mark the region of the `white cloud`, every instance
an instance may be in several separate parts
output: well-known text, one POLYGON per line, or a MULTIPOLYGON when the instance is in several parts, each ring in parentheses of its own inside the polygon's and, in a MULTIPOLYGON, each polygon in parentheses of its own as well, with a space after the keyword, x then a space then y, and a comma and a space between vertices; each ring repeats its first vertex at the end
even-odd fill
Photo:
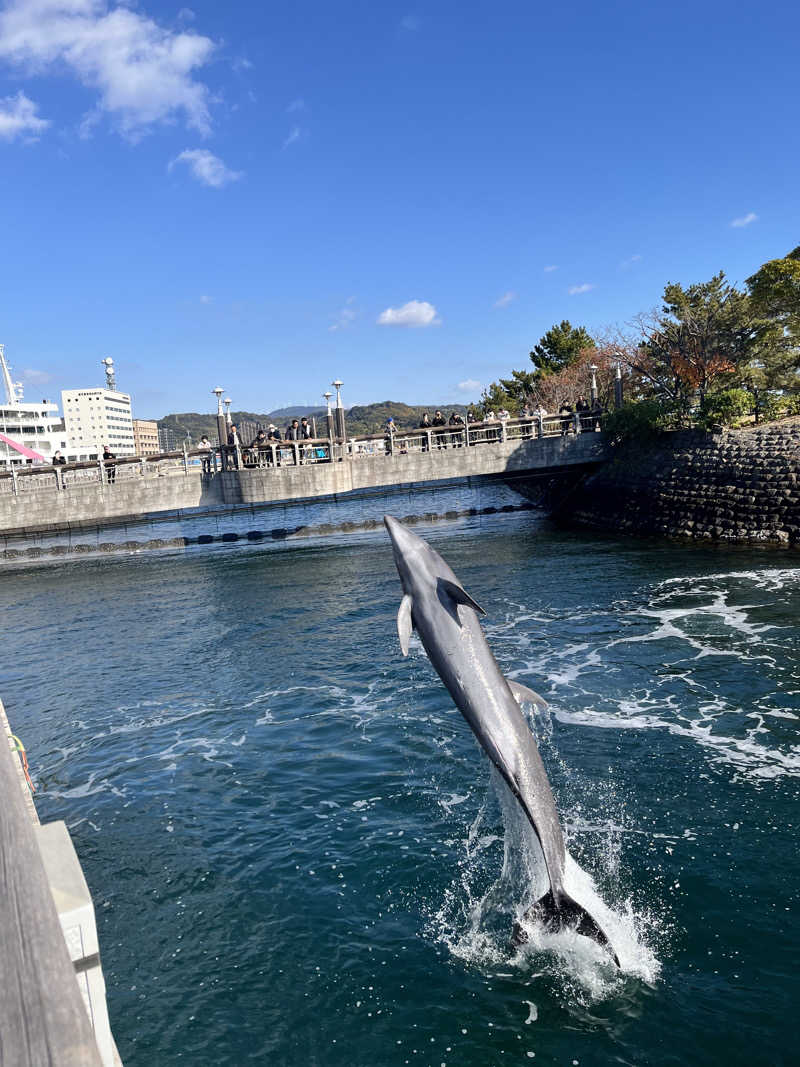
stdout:
POLYGON ((495 301, 493 307, 496 308, 502 308, 506 307, 516 299, 518 295, 515 291, 508 291, 495 301))
POLYGON ((15 96, 0 98, 0 140, 11 141, 21 135, 26 135, 28 139, 35 139, 50 123, 36 114, 38 106, 21 91, 15 96))
POLYGON ((33 385, 43 385, 52 381, 52 375, 48 372, 29 368, 22 371, 22 378, 24 382, 33 385))
POLYGON ((418 30, 420 26, 420 20, 416 15, 410 14, 403 17, 400 22, 401 29, 411 32, 418 30))
POLYGON ((329 327, 329 332, 334 332, 348 328, 357 317, 359 312, 353 307, 355 301, 355 297, 350 297, 346 302, 344 307, 338 312, 334 322, 329 327))
POLYGON ((200 303, 207 305, 212 302, 212 296, 204 294, 200 296, 200 303))
POLYGON ((177 164, 185 162, 189 167, 192 174, 198 181, 215 188, 219 188, 242 177, 244 173, 230 170, 221 159, 207 150, 199 149, 185 150, 169 163, 168 171, 172 171, 177 164))
POLYGON ((759 216, 752 212, 751 212, 743 216, 735 218, 731 221, 730 226, 736 228, 741 228, 749 225, 758 220, 759 216))
POLYGON ((215 47, 213 40, 194 32, 162 28, 153 19, 126 6, 109 7, 107 0, 11 0, 0 13, 0 57, 35 75, 69 70, 82 84, 100 94, 96 110, 114 115, 122 132, 133 140, 141 135, 154 123, 172 121, 181 113, 189 126, 206 135, 210 128, 209 104, 211 99, 207 86, 193 79, 193 71, 207 63, 215 47))
POLYGON ((584 284, 573 286, 568 289, 569 295, 576 295, 588 292, 595 287, 593 284, 585 283, 584 284))
POLYGON ((283 148, 285 149, 300 139, 302 132, 299 126, 294 126, 286 138, 283 143, 283 148))
POLYGON ((550 273, 555 271, 559 269, 557 265, 548 265, 544 267, 544 273, 550 273))
POLYGON ((303 111, 307 108, 303 98, 296 98, 287 105, 286 111, 291 114, 303 111))
POLYGON ((467 379, 457 384, 457 389, 462 392, 469 393, 476 393, 480 391, 482 387, 482 383, 480 381, 472 379, 467 379))
POLYGON ((620 268, 627 269, 636 263, 641 261, 642 256, 638 254, 634 254, 620 263, 620 268))
POLYGON ((380 314, 377 320, 377 324, 384 325, 410 327, 426 327, 440 324, 441 320, 437 314, 436 308, 428 302, 412 300, 398 308, 389 307, 380 314))

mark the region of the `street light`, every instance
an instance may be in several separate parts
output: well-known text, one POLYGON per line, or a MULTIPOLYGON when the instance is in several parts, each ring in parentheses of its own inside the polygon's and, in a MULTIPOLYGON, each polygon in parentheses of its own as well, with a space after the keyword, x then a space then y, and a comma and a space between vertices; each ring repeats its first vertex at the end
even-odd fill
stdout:
POLYGON ((215 395, 217 399, 218 407, 217 413, 218 417, 223 417, 222 400, 222 396, 224 391, 222 387, 217 387, 212 390, 213 395, 215 395))
POLYGON ((598 367, 596 364, 592 363, 589 368, 592 374, 591 383, 591 400, 593 409, 596 406, 598 398, 598 389, 597 385, 596 374, 598 367))
POLYGON ((343 384, 342 380, 336 379, 331 383, 336 390, 336 409, 335 414, 336 432, 337 436, 344 442, 346 434, 344 410, 343 408, 340 391, 343 384))
POLYGON ((230 408, 232 402, 230 397, 226 397, 224 401, 225 407, 226 408, 225 415, 227 424, 230 425, 231 423, 230 408))
POLYGON ((621 366, 622 360, 622 353, 616 350, 617 361, 615 369, 614 392, 614 401, 615 409, 620 409, 623 404, 623 386, 621 366))
POLYGON ((334 432, 333 425, 333 415, 331 405, 332 392, 327 391, 322 394, 326 402, 326 425, 329 442, 332 442, 334 432))

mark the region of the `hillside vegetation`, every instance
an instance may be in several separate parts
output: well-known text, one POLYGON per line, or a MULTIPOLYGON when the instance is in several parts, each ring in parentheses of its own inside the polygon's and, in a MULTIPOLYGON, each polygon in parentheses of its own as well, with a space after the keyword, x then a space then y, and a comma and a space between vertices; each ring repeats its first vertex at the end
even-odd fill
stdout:
MULTIPOLYGON (((387 418, 391 416, 399 430, 411 429, 418 426, 424 412, 428 412, 431 416, 439 406, 447 418, 454 410, 463 415, 466 410, 465 405, 409 405, 397 402, 385 401, 378 403, 346 409, 348 435, 360 435, 380 432, 384 428, 387 418)), ((188 412, 167 415, 158 420, 158 427, 172 430, 178 440, 183 441, 187 436, 196 443, 204 433, 213 441, 216 436, 216 415, 205 413, 188 412)), ((325 410, 317 408, 292 407, 279 409, 268 413, 256 413, 244 411, 231 411, 232 421, 237 424, 254 423, 265 426, 274 423, 283 431, 293 418, 299 418, 304 415, 316 417, 318 433, 324 434, 325 420, 325 410)))

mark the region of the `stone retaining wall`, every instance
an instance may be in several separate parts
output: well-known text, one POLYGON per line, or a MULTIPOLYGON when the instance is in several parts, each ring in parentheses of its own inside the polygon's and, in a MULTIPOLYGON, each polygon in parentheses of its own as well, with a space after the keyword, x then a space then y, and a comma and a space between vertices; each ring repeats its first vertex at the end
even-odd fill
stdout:
POLYGON ((613 460, 586 480, 562 508, 561 517, 581 524, 640 534, 745 544, 762 543, 789 546, 800 544, 800 418, 718 434, 694 432, 666 434, 649 446, 621 446, 613 460))

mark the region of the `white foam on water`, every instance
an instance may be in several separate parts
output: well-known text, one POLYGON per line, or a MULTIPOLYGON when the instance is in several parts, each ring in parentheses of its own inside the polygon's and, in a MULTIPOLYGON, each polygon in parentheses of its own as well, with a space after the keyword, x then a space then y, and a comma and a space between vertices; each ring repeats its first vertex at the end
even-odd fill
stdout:
MULTIPOLYGON (((492 770, 491 787, 482 807, 468 831, 457 877, 427 924, 426 933, 444 945, 454 957, 483 969, 511 964, 530 981, 535 978, 556 979, 567 995, 585 1003, 603 1000, 618 993, 621 985, 631 976, 652 984, 658 979, 661 967, 654 946, 661 932, 651 916, 626 899, 610 903, 604 899, 592 877, 578 865, 567 850, 564 889, 593 916, 606 933, 621 963, 618 970, 607 948, 567 927, 553 932, 527 913, 550 887, 539 842, 519 804, 497 772, 492 770), (487 843, 498 839, 483 832, 486 822, 497 817, 499 808, 503 826, 501 873, 496 874, 497 849, 487 850, 487 843), (516 924, 527 934, 528 942, 515 948, 510 941, 516 924)), ((598 857, 607 871, 616 866, 618 854, 609 832, 598 857)))
MULTIPOLYGON (((551 702, 552 714, 561 722, 583 727, 665 731, 698 744, 712 764, 732 767, 736 777, 746 777, 756 783, 800 775, 800 746, 792 744, 783 721, 800 718, 796 697, 798 672, 791 628, 762 621, 764 609, 773 606, 776 592, 795 597, 800 589, 800 567, 724 573, 702 577, 672 577, 644 591, 637 604, 630 600, 589 611, 580 619, 599 628, 597 644, 562 640, 560 618, 554 613, 538 638, 527 645, 537 653, 520 669, 518 657, 508 673, 543 691, 551 702), (650 679, 622 697, 605 682, 606 675, 631 668, 634 679, 646 667, 632 650, 641 645, 653 646, 647 657, 653 667, 650 679), (736 687, 739 698, 719 683, 718 660, 721 672, 737 671, 743 682, 736 687), (741 706, 749 689, 746 676, 753 675, 752 704, 741 706), (661 643, 668 661, 659 660, 661 643), (742 666, 725 667, 725 660, 742 666)), ((577 615, 570 614, 567 627, 576 624, 577 615)))

